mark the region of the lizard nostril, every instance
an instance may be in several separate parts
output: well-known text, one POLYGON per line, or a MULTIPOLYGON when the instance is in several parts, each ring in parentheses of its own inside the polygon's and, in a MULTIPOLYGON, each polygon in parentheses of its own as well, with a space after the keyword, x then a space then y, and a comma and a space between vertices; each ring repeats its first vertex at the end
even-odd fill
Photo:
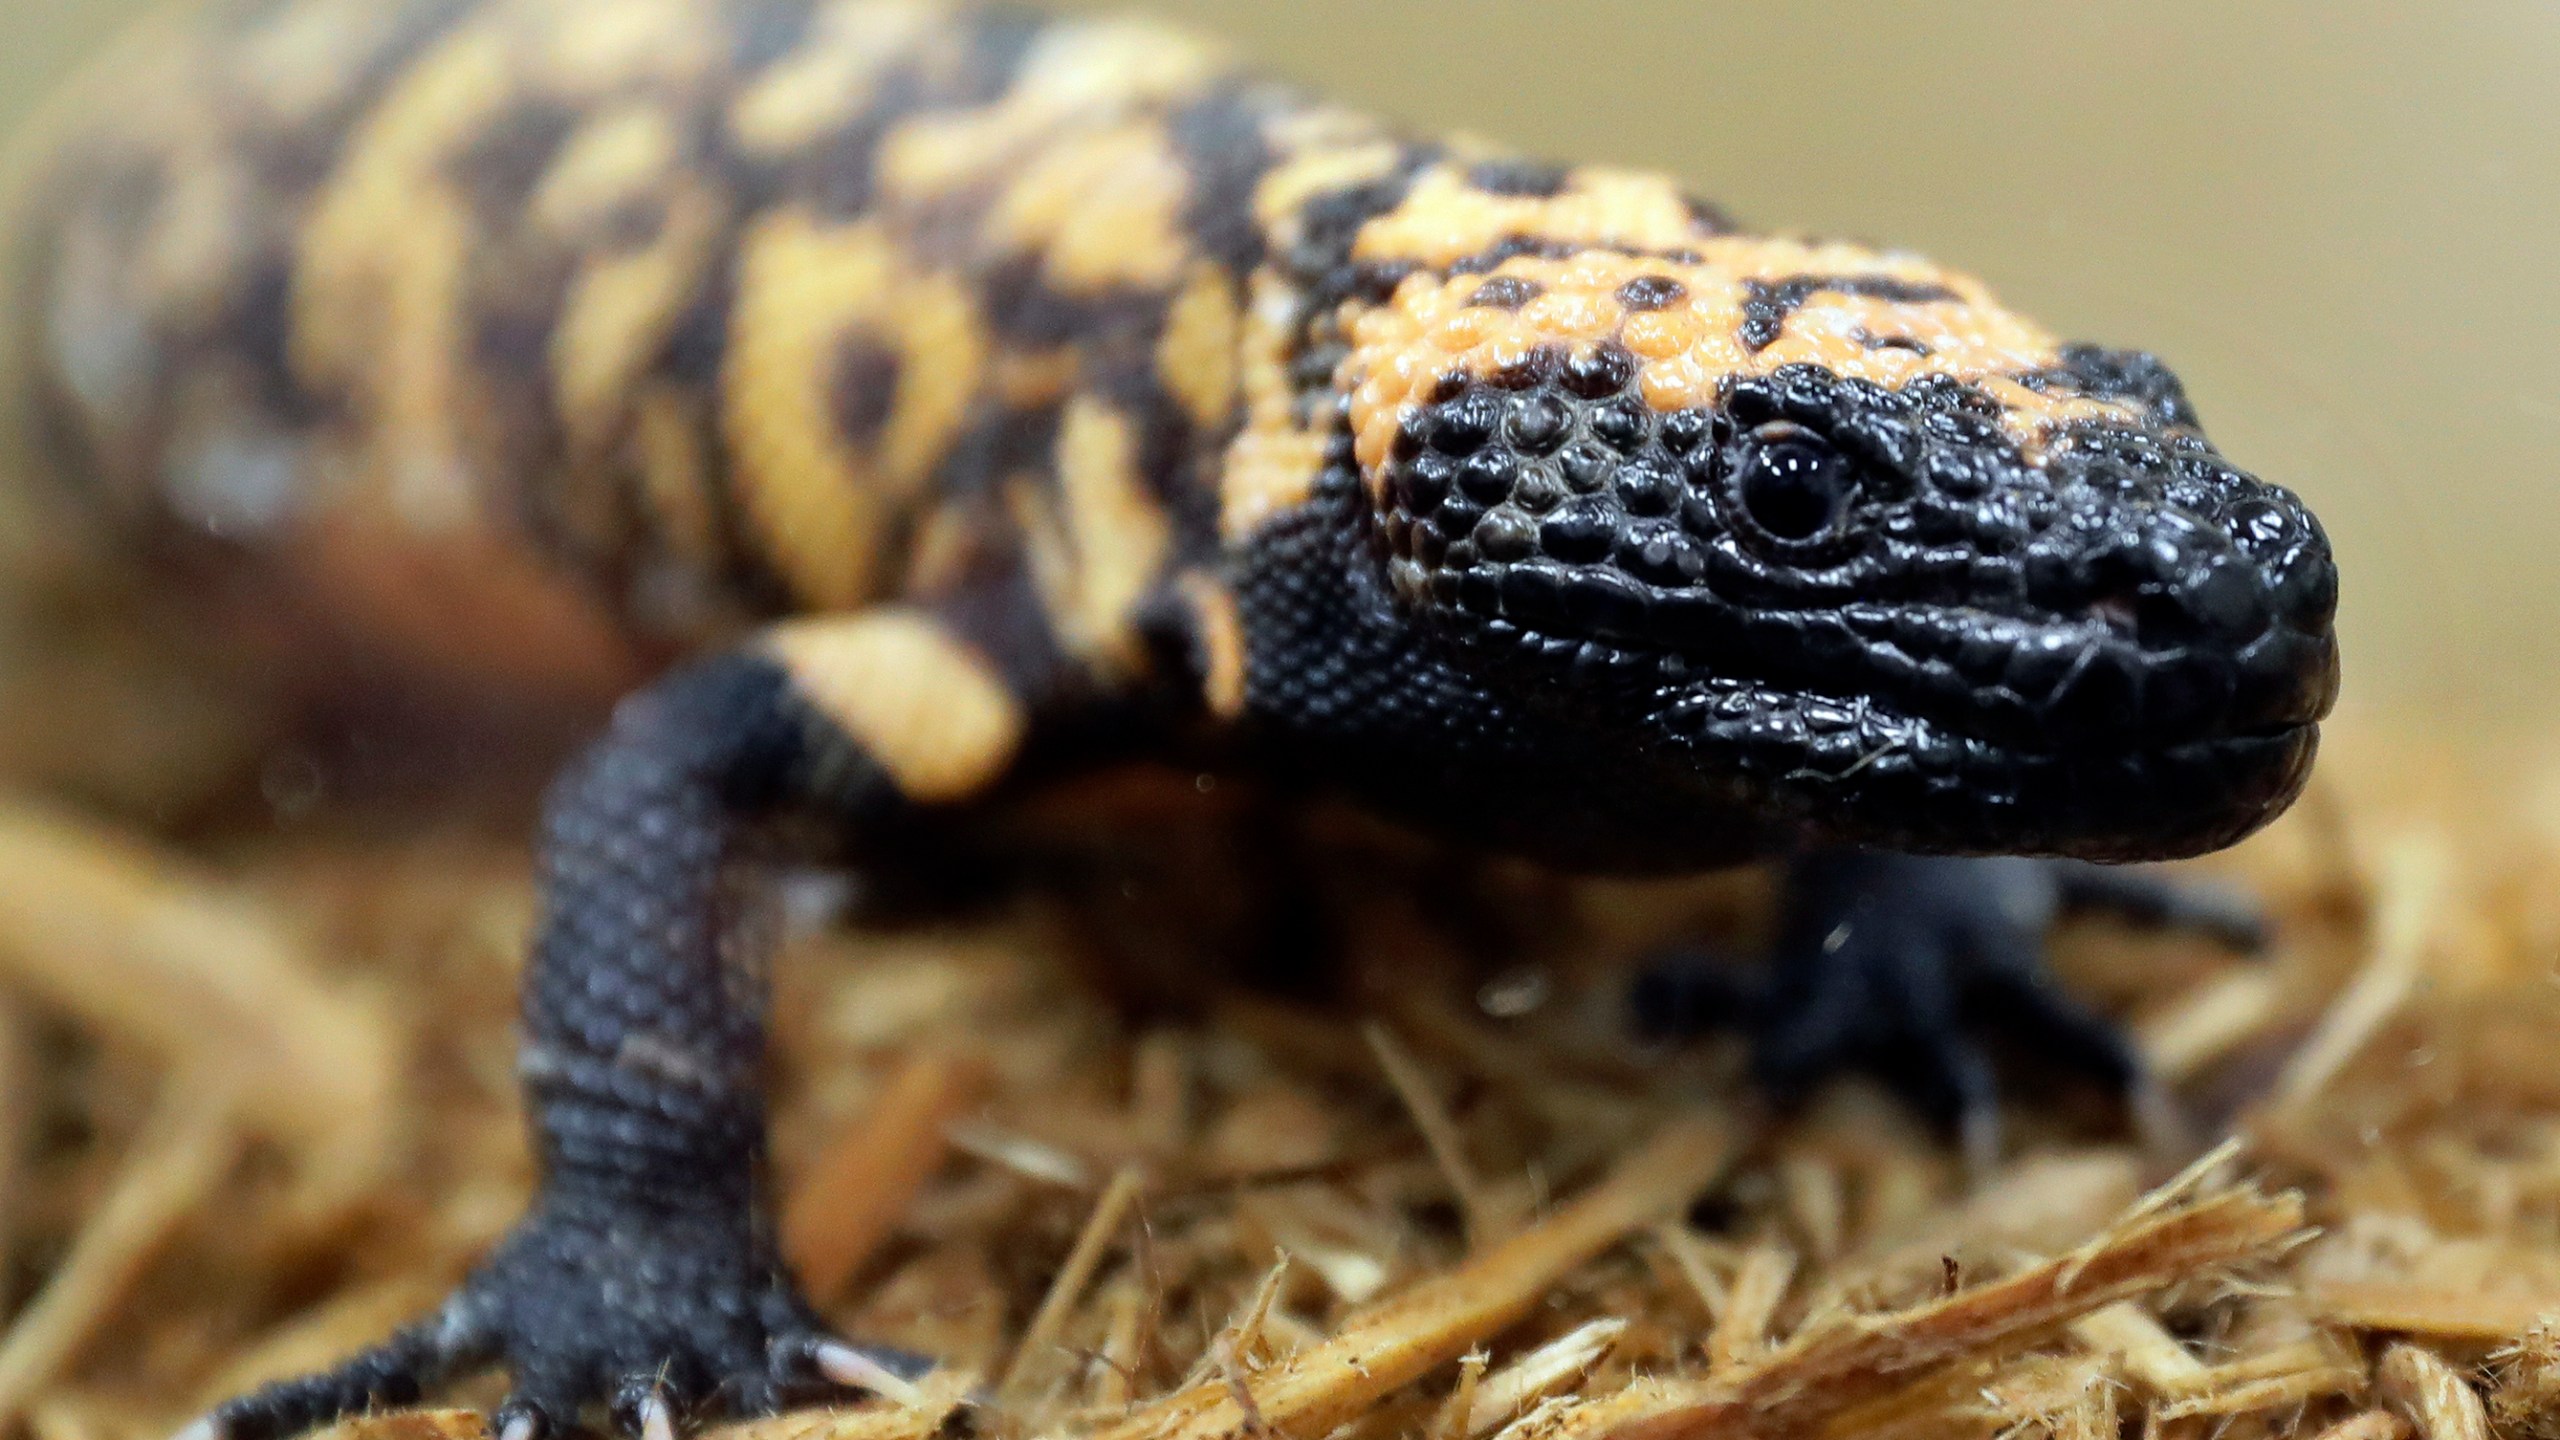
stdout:
POLYGON ((2145 648, 2166 648, 2186 643, 2195 638, 2200 628, 2194 615, 2176 597, 2155 589, 2127 586, 2100 594, 2086 605, 2086 614, 2118 635, 2145 648))
POLYGON ((2119 593, 2099 596, 2087 606, 2089 617, 2117 632, 2129 636, 2137 633, 2139 626, 2139 604, 2137 596, 2119 593))
POLYGON ((2225 644, 2242 643, 2262 632, 2269 622, 2269 607, 2260 582, 2244 567, 2214 564, 2188 567, 2192 577, 2180 584, 2122 579, 2085 603, 2085 614, 2148 651, 2172 649, 2208 640, 2225 644))

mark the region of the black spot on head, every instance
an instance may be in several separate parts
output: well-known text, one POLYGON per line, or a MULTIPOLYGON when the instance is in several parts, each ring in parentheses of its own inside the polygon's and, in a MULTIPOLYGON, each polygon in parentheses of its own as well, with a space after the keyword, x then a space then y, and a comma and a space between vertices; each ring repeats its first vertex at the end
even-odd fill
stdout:
POLYGON ((1668 276, 1650 275, 1638 277, 1625 283, 1617 292, 1617 299, 1626 310, 1639 312, 1655 311, 1667 308, 1685 298, 1689 292, 1682 283, 1668 276))
POLYGON ((1557 396, 1543 393, 1529 397, 1513 410, 1507 423, 1507 435, 1511 444, 1531 455, 1542 456, 1556 452, 1572 433, 1576 417, 1574 410, 1557 396))
POLYGON ((1466 496, 1481 506, 1496 505, 1511 497, 1531 470, 1505 451, 1485 451, 1478 453, 1456 468, 1458 482, 1466 496))
POLYGON ((1540 547, 1552 558, 1574 565, 1590 565, 1606 557, 1614 546, 1623 525, 1619 511, 1609 502, 1597 496, 1584 496, 1562 506, 1546 518, 1539 531, 1540 547))
POLYGON ((1383 302, 1414 267, 1408 262, 1356 261, 1351 255, 1360 232, 1370 221, 1395 209, 1404 202, 1418 173, 1437 158, 1436 150, 1418 146, 1405 149, 1388 175, 1313 196, 1299 208, 1300 237, 1283 259, 1283 266, 1301 287, 1303 296, 1297 311, 1292 357, 1334 347, 1344 338, 1334 318, 1345 301, 1383 302))
POLYGON ((1623 453, 1633 454, 1651 440, 1654 428, 1651 410, 1639 397, 1623 395, 1616 400, 1593 410, 1589 420, 1590 432, 1605 444, 1623 453))
POLYGON ((1431 447, 1449 455, 1463 457, 1483 447, 1501 427, 1510 409, 1492 392, 1469 387, 1458 396, 1439 402, 1407 424, 1408 432, 1427 422, 1431 447))
POLYGON ((2021 382, 2040 390, 2058 388, 2097 399, 2125 403, 2142 408, 2163 424, 2194 429, 2202 425, 2177 376, 2155 356, 2146 352, 2115 350, 2083 343, 2067 345, 2060 350, 2061 364, 2049 370, 2019 377, 2021 382))
POLYGON ((1534 346, 1517 361, 1500 369, 1492 378, 1493 384, 1508 389, 1529 389, 1543 383, 1567 368, 1568 356, 1562 347, 1551 343, 1542 343, 1534 346))
POLYGON ((1526 257, 1555 260, 1567 259, 1584 252, 1587 247, 1578 243, 1531 235, 1512 235, 1504 238, 1485 250, 1456 260, 1447 267, 1449 275, 1458 275, 1486 273, 1515 258, 1526 257))
POLYGON ((1922 416, 1934 422, 1942 418, 1960 417, 1996 425, 2004 412, 2004 407, 1976 384, 1947 375, 1924 374, 1904 385, 1898 393, 1922 416))
POLYGON ((1674 412, 1661 422, 1659 433, 1664 448, 1673 455, 1686 455, 1694 451, 1713 434, 1713 412, 1696 407, 1674 412))
POLYGON ((1567 390, 1585 399, 1604 399, 1620 393, 1635 377, 1640 365, 1631 351, 1613 342, 1607 342, 1573 358, 1564 371, 1563 382, 1567 390))
POLYGON ((1615 255, 1652 260, 1668 264, 1699 264, 1705 258, 1696 250, 1680 248, 1658 250, 1561 240, 1540 235, 1515 234, 1504 237, 1482 251, 1454 260, 1445 269, 1450 276, 1487 273, 1515 258, 1526 257, 1551 260, 1567 260, 1597 251, 1615 255))
POLYGON ((1570 168, 1550 163, 1511 158, 1479 162, 1468 173, 1468 181, 1477 188, 1494 194, 1547 200, 1561 193, 1570 178, 1570 168))
POLYGON ((1740 339, 1753 351, 1763 350, 1782 337, 1787 319, 1816 293, 1829 293, 1864 297, 1905 304, 1948 302, 1959 297, 1943 286, 1920 284, 1882 276, 1799 275, 1779 281, 1747 280, 1740 339))
POLYGON ((1932 353, 1931 347, 1913 337, 1897 335, 1879 335, 1861 330, 1856 337, 1864 348, 1871 350, 1900 350, 1924 357, 1932 353))
POLYGON ((1537 282, 1516 276, 1498 276, 1487 280, 1477 287, 1467 303, 1471 306, 1515 311, 1542 293, 1544 287, 1537 282))

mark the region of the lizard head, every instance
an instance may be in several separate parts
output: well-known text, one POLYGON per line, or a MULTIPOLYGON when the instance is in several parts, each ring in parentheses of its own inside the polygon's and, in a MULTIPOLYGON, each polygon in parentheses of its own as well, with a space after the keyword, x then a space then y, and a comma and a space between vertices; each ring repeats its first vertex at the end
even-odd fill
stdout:
POLYGON ((2293 495, 2231 466, 2205 438, 2175 376, 2148 355, 2061 345, 1993 301, 1978 282, 1913 258, 1842 245, 1716 238, 1669 260, 1602 251, 1511 258, 1479 274, 1414 276, 1353 326, 1353 447, 1383 534, 1390 593, 1504 694, 1591 728, 1594 745, 1781 821, 1806 840, 1932 851, 2021 850, 2121 860, 2192 854, 2234 841, 2283 809, 2302 787, 2337 681, 2335 566, 2319 524, 2293 495))

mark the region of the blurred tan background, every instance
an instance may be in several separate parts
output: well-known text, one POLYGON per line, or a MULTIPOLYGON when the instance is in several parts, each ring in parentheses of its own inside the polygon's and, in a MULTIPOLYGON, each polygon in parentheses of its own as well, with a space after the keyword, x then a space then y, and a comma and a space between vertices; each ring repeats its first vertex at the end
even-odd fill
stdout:
MULTIPOLYGON (((2550 0, 2470 0, 2420 7, 2386 0, 2039 4, 1658 0, 1121 0, 1216 31, 1270 67, 1423 126, 1474 131, 1565 158, 1600 158, 1675 170, 1750 223, 1892 241, 1982 273, 2011 300, 2068 335, 2157 349, 2183 372, 2219 442, 2240 462, 2305 491, 2333 530, 2345 569, 2349 707, 2398 719, 2502 731, 2549 728, 2560 690, 2560 112, 2560 5, 2550 0)), ((0 52, 0 122, 13 117, 141 0, 1 0, 10 37, 0 52)))

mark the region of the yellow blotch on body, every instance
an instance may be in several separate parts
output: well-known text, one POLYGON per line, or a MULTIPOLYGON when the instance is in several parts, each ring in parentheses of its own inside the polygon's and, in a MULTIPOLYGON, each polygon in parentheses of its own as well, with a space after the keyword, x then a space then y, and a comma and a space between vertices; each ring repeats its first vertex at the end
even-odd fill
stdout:
POLYGON ((877 584, 892 516, 913 500, 957 433, 987 371, 989 341, 972 296, 953 276, 918 271, 885 231, 872 222, 829 226, 795 211, 762 220, 745 241, 722 389, 726 432, 747 508, 769 550, 803 599, 817 608, 846 608, 869 598, 877 584), (847 343, 857 338, 887 345, 898 355, 896 389, 877 449, 858 446, 842 432, 834 387, 847 343))
POLYGON ((910 800, 927 804, 963 801, 998 781, 1018 751, 1027 725, 1021 704, 985 658, 962 644, 929 615, 894 607, 782 624, 766 634, 761 647, 786 668, 799 695, 856 741, 910 800))
POLYGON ((716 201, 690 185, 669 198, 656 239, 642 248, 592 259, 573 275, 549 346, 557 406, 573 454, 589 454, 611 442, 620 431, 639 381, 663 350, 664 343, 698 289, 713 252, 723 215, 716 201))
POLYGON ((1228 541, 1241 540, 1280 513, 1308 498, 1320 477, 1328 443, 1320 426, 1331 417, 1300 423, 1288 367, 1299 297, 1293 287, 1267 274, 1255 276, 1242 330, 1240 386, 1245 418, 1220 467, 1220 530, 1228 541))
POLYGON ((922 204, 995 181, 1030 150, 1060 136, 1098 130, 1195 93, 1220 72, 1215 52, 1176 32, 1141 21, 1075 20, 1054 24, 1032 45, 1008 94, 976 110, 922 115, 899 126, 884 139, 876 168, 881 194, 891 204, 922 204))
POLYGON ((680 84, 695 80, 721 63, 714 26, 718 8, 693 0, 531 0, 512 9, 519 27, 513 43, 544 92, 570 101, 591 101, 639 83, 680 84))
POLYGON ((349 393, 363 410, 365 496, 420 530, 450 529, 473 522, 479 512, 458 424, 468 401, 470 365, 462 350, 464 279, 475 232, 467 207, 445 178, 445 163, 516 95, 507 34, 485 22, 458 30, 410 67, 351 138, 336 175, 317 198, 299 234, 290 351, 294 371, 318 393, 349 393))
POLYGON ((1136 430, 1127 416, 1101 400, 1080 396, 1070 400, 1062 418, 1056 452, 1056 502, 1054 507, 1035 481, 1020 478, 1009 492, 1044 608, 1062 645, 1079 659, 1110 672, 1127 672, 1139 664, 1138 640, 1129 623, 1137 606, 1159 583, 1172 546, 1172 524, 1140 474, 1136 430))
POLYGON ((664 193, 680 162, 683 143, 675 116, 661 103, 641 102, 612 108, 583 123, 562 146, 528 200, 530 216, 553 238, 574 244, 626 207, 654 199, 664 193))
POLYGON ((902 364, 892 410, 882 443, 882 470, 901 494, 912 493, 923 485, 962 427, 989 371, 992 341, 975 292, 958 277, 939 271, 904 276, 890 302, 888 325, 898 342, 902 364))
POLYGON ((1245 709, 1249 676, 1247 639, 1233 592, 1209 576, 1195 571, 1182 575, 1178 591, 1190 619, 1200 651, 1202 696, 1211 714, 1221 719, 1235 719, 1245 709))
POLYGON ((809 36, 795 53, 773 65, 746 87, 730 107, 730 135, 746 152, 767 157, 780 156, 808 144, 848 122, 872 103, 881 76, 911 53, 920 40, 945 19, 935 7, 862 0, 838 0, 822 9, 811 23, 809 36))
POLYGON ((1239 348, 1243 324, 1233 283, 1221 267, 1206 262, 1195 266, 1190 280, 1171 303, 1155 359, 1161 381, 1176 398, 1195 427, 1204 433, 1216 433, 1230 421, 1238 393, 1239 348))
POLYGON ((710 495, 711 463, 692 397, 668 384, 645 386, 633 403, 633 449, 639 465, 642 494, 655 520, 654 529, 680 560, 704 574, 714 573, 724 557, 724 541, 710 495))
POLYGON ((1065 295, 1088 296, 1117 288, 1157 288, 1173 284, 1191 253, 1179 221, 1191 180, 1158 122, 1140 120, 1094 133, 1065 135, 1035 151, 1004 187, 988 220, 987 238, 997 250, 1040 255, 1047 283, 1065 295))
POLYGON ((279 130, 306 125, 351 99, 384 45, 399 32, 399 17, 395 8, 373 0, 314 0, 280 8, 243 28, 234 45, 234 72, 241 82, 230 98, 257 107, 262 122, 279 130))
POLYGON ((1321 111, 1281 122, 1266 138, 1275 151, 1287 157, 1274 165, 1257 186, 1254 201, 1255 217, 1268 229, 1285 232, 1283 240, 1296 240, 1299 218, 1310 199, 1383 178, 1403 160, 1406 147, 1375 132, 1374 124, 1341 112, 1321 111))

